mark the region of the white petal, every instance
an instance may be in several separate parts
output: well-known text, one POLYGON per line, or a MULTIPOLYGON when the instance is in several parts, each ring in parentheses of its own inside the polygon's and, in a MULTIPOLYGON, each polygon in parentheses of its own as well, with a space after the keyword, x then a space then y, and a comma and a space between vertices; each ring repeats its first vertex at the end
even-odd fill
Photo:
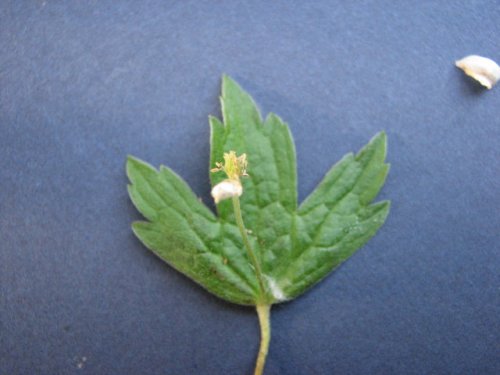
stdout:
POLYGON ((211 192, 216 204, 223 200, 237 196, 241 196, 243 191, 241 183, 239 181, 231 180, 224 180, 218 184, 213 187, 211 192))
POLYGON ((481 84, 490 90, 500 78, 500 68, 496 62, 488 58, 483 57, 475 55, 471 55, 455 62, 456 66, 464 71, 468 75, 475 79, 481 84))

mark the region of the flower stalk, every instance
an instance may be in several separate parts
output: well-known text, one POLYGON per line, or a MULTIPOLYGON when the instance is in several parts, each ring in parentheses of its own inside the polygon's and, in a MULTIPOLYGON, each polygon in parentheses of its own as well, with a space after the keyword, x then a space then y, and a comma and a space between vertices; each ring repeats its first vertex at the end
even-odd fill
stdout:
POLYGON ((248 255, 253 267, 259 284, 260 294, 260 298, 262 301, 265 297, 265 291, 262 272, 261 269, 260 264, 253 250, 248 237, 247 230, 244 225, 240 206, 239 197, 236 196, 232 198, 232 200, 235 218, 245 247, 248 255))
MULTIPOLYGON (((270 339, 270 305, 264 302, 257 302, 256 308, 259 320, 261 336, 260 346, 256 362, 254 375, 262 375, 268 351, 270 339)), ((236 221, 249 257, 254 269, 259 284, 260 294, 260 300, 265 301, 265 288, 260 264, 251 246, 244 223, 242 218, 239 197, 236 196, 232 198, 234 212, 236 221)))
POLYGON ((256 365, 254 375, 262 375, 264 369, 265 363, 267 356, 271 334, 270 319, 270 311, 271 305, 266 304, 262 305, 258 304, 256 307, 260 325, 261 333, 261 338, 259 351, 258 356, 256 361, 256 365))
POLYGON ((271 305, 267 302, 265 283, 261 268, 260 263, 253 249, 248 236, 248 232, 244 225, 239 198, 243 194, 243 189, 239 178, 247 175, 246 171, 247 165, 246 153, 239 156, 233 151, 224 154, 224 163, 217 162, 215 167, 210 172, 217 172, 222 171, 229 177, 212 188, 212 195, 217 204, 222 200, 231 198, 234 212, 234 216, 242 238, 243 244, 255 273, 259 288, 259 296, 256 302, 256 308, 259 320, 261 336, 260 346, 256 362, 254 375, 262 375, 269 347, 270 337, 270 309, 271 305))

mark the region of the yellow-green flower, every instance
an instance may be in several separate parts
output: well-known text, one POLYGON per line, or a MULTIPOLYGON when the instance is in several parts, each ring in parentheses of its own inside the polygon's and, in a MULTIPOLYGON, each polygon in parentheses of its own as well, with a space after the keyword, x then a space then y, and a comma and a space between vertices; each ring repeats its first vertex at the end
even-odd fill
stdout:
POLYGON ((247 176, 246 170, 248 165, 247 158, 245 153, 239 156, 237 156, 235 151, 231 151, 224 154, 224 163, 216 162, 216 167, 210 170, 213 172, 223 171, 227 175, 228 179, 233 180, 239 181, 239 178, 243 176, 247 176))
POLYGON ((228 178, 214 186, 211 192, 216 204, 223 200, 234 197, 238 197, 242 195, 243 189, 240 181, 240 177, 247 176, 246 170, 247 166, 247 162, 246 153, 239 156, 236 155, 235 151, 224 153, 224 163, 216 162, 216 167, 210 170, 213 172, 217 172, 222 171, 226 174, 228 178))

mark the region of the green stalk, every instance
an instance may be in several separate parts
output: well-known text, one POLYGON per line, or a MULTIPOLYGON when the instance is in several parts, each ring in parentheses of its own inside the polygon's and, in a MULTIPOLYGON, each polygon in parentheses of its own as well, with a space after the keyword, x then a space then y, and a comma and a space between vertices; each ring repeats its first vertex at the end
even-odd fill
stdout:
POLYGON ((257 357, 254 375, 262 375, 264 368, 269 346, 270 338, 270 306, 267 302, 261 302, 266 300, 266 294, 264 284, 263 276, 260 265, 250 243, 246 228, 245 228, 241 212, 239 197, 235 196, 232 199, 235 218, 250 260, 254 268, 259 285, 260 291, 260 298, 256 305, 256 309, 258 315, 261 333, 261 338, 259 352, 257 357))
POLYGON ((254 375, 262 375, 268 351, 270 339, 271 332, 270 323, 270 309, 271 305, 261 305, 257 304, 256 307, 259 319, 260 326, 261 330, 261 339, 258 357, 257 358, 255 370, 254 375))
POLYGON ((246 228, 245 228, 241 212, 239 197, 235 196, 232 199, 233 207, 236 221, 243 240, 243 242, 250 260, 254 268, 259 285, 260 291, 260 300, 265 299, 265 291, 263 277, 260 265, 252 248, 249 240, 246 228))

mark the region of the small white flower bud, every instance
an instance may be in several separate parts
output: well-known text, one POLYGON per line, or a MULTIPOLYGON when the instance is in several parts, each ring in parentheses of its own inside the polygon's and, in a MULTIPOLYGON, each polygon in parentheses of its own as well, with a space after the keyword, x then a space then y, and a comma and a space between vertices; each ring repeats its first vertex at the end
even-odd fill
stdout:
POLYGON ((241 183, 237 180, 224 180, 213 187, 211 192, 216 204, 223 200, 234 197, 238 197, 242 195, 243 189, 241 183))
POLYGON ((467 75, 475 79, 482 85, 488 89, 492 88, 500 78, 500 68, 496 62, 488 58, 483 57, 475 55, 470 55, 460 60, 456 61, 455 65, 459 68, 463 70, 467 75))

